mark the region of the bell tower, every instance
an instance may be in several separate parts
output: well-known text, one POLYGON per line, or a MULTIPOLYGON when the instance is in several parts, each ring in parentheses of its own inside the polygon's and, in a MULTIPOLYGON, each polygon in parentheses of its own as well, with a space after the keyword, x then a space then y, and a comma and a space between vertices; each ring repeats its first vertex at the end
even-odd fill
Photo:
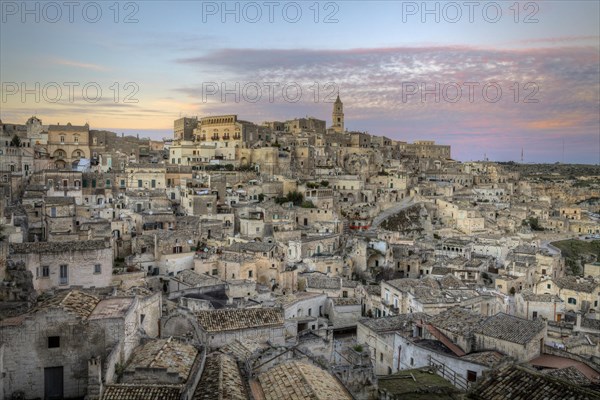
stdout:
POLYGON ((335 133, 344 133, 344 119, 343 104, 338 95, 333 107, 332 118, 332 127, 335 133))

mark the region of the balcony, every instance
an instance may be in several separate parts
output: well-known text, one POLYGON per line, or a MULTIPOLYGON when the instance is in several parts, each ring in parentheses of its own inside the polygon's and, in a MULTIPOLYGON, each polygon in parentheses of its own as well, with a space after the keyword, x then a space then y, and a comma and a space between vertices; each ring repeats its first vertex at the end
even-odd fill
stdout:
POLYGON ((219 136, 213 136, 212 135, 211 140, 215 141, 213 140, 219 140, 219 136))

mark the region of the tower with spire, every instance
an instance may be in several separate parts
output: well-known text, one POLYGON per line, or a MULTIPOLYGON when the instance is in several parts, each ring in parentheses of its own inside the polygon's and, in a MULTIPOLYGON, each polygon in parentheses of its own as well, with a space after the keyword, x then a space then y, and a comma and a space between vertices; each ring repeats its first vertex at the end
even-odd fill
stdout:
POLYGON ((339 133, 344 133, 344 119, 343 104, 338 95, 333 107, 332 118, 332 128, 334 132, 339 133))

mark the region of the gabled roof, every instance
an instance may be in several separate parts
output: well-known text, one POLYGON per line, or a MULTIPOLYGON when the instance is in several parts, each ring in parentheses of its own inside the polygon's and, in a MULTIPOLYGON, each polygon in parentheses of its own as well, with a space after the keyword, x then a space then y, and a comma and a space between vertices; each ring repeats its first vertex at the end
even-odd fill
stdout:
POLYGON ((265 400, 297 399, 298 400, 328 400, 332 399, 341 400, 352 400, 351 396, 342 384, 333 376, 328 372, 312 364, 298 361, 292 361, 280 364, 260 374, 258 378, 265 400))
POLYGON ((544 322, 540 320, 529 320, 516 317, 503 313, 499 313, 489 317, 481 323, 481 327, 475 332, 480 334, 498 339, 520 344, 526 344, 545 328, 544 322))
POLYGON ((198 351, 194 346, 170 338, 168 339, 154 339, 136 348, 126 368, 125 373, 129 372, 134 373, 136 368, 163 368, 171 372, 177 373, 181 383, 186 382, 196 358, 198 351))
POLYGON ((198 323, 202 329, 208 332, 218 332, 222 331, 246 329, 262 327, 283 325, 284 321, 283 312, 281 309, 271 308, 251 308, 247 309, 233 309, 205 310, 196 312, 198 323))
POLYGON ((27 313, 0 321, 0 326, 13 326, 20 325, 28 316, 39 312, 43 312, 55 308, 59 308, 68 313, 83 319, 87 319, 92 313, 100 301, 97 297, 91 295, 77 290, 71 290, 67 291, 62 291, 47 300, 42 302, 27 313))
POLYGON ((213 353, 207 356, 201 378, 195 390, 192 400, 246 400, 248 398, 239 368, 237 363, 232 356, 221 353, 213 353))
POLYGON ((472 389, 467 398, 482 400, 502 400, 510 398, 512 400, 544 400, 551 399, 590 400, 600 398, 600 393, 579 387, 569 381, 557 379, 547 375, 541 374, 521 366, 514 365, 496 370, 492 370, 479 381, 472 389))

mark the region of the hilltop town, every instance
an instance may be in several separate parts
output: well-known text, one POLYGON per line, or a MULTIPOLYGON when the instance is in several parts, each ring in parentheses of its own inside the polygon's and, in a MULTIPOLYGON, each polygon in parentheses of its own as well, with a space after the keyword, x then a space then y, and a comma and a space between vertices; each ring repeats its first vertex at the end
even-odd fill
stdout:
POLYGON ((600 391, 600 166, 558 165, 455 161, 450 146, 424 140, 411 143, 345 128, 351 116, 339 97, 332 105, 331 122, 311 117, 256 123, 239 119, 235 114, 175 119, 172 139, 148 140, 66 122, 48 126, 34 115, 26 121, 0 121, 0 399, 169 400, 254 399, 599 399, 600 391))

